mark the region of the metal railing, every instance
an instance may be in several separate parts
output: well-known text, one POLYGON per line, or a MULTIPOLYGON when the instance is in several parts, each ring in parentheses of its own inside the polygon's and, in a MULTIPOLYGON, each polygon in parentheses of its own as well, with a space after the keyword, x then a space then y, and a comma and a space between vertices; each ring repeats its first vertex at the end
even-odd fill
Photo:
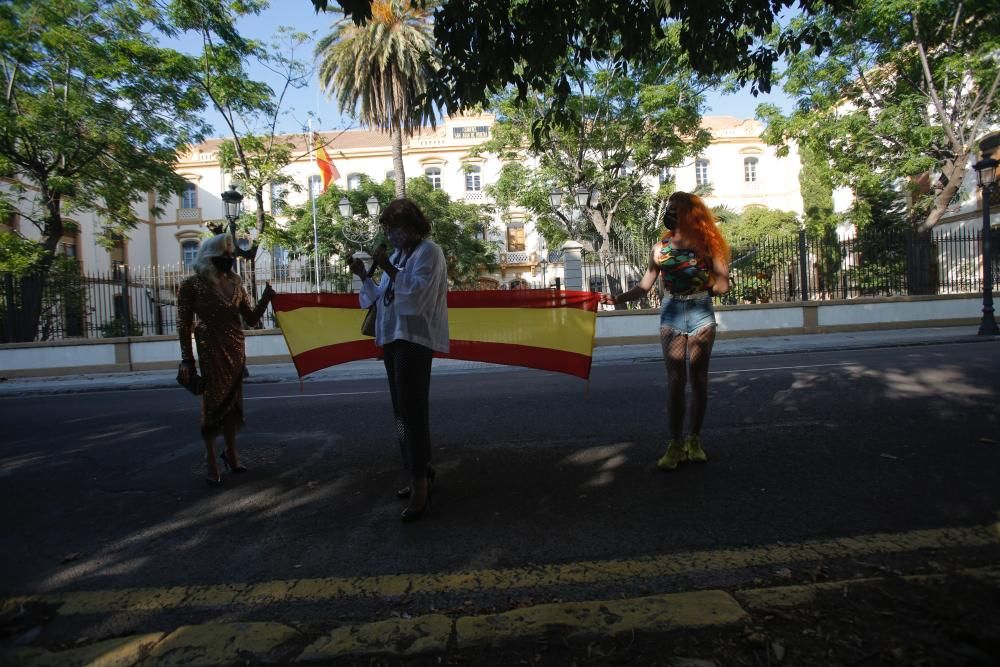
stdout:
MULTIPOLYGON (((949 235, 863 234, 849 240, 810 237, 806 234, 732 243, 731 289, 716 301, 727 304, 770 303, 901 295, 978 293, 982 291, 981 234, 967 231, 949 235)), ((45 276, 0 274, 0 342, 176 334, 176 297, 178 286, 192 271, 180 265, 151 267, 120 266, 108 272, 81 274, 74 261, 64 260, 45 276)), ((606 249, 583 252, 583 290, 618 293, 636 285, 646 271, 650 249, 643 242, 615 240, 606 249)), ((269 280, 277 292, 316 292, 316 267, 307 259, 276 263, 266 255, 252 267, 241 259, 237 267, 254 301, 269 280)), ((319 264, 319 290, 327 292, 351 292, 352 278, 345 261, 319 264)), ((512 281, 514 289, 550 288, 563 258, 556 253, 549 255, 548 281, 539 276, 512 281)), ((661 298, 659 284, 642 300, 628 304, 632 308, 658 308, 661 298)), ((993 286, 1000 284, 1000 256, 993 256, 993 286)), ((477 290, 500 286, 497 281, 485 278, 476 283, 477 290)), ((274 327, 273 316, 269 310, 262 326, 274 327)), ((1000 254, 1000 239, 994 238, 993 251, 1000 254)))
MULTIPOLYGON (((783 237, 731 242, 730 290, 716 301, 727 304, 770 303, 902 295, 974 293, 982 291, 982 259, 981 236, 979 232, 962 231, 951 235, 863 233, 846 240, 808 235, 804 232, 783 237)), ((627 241, 612 240, 606 249, 583 252, 583 290, 619 293, 637 284, 645 272, 650 249, 627 241)), ((657 307, 660 296, 655 288, 647 298, 631 307, 657 307)), ((993 286, 1000 282, 1000 256, 993 256, 993 286)))

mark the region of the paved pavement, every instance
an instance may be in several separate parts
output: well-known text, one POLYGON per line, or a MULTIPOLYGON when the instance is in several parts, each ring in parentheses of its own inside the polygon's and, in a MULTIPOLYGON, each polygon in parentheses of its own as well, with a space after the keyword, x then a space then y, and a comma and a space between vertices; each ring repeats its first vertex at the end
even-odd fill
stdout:
MULTIPOLYGON (((1000 337, 977 336, 977 326, 947 327, 882 330, 856 332, 727 339, 717 341, 714 353, 716 357, 751 356, 797 352, 845 350, 927 345, 945 343, 978 343, 1000 340, 1000 337)), ((66 393, 166 387, 176 386, 174 370, 164 370, 105 374, 87 373, 64 376, 25 378, 0 378, 0 396, 11 395, 66 393)), ((661 357, 660 346, 653 344, 639 345, 602 346, 594 349, 593 360, 596 365, 649 361, 661 357)), ((304 383, 380 376, 385 373, 381 361, 364 360, 341 365, 315 373, 303 379, 304 383)), ((250 365, 248 383, 299 382, 293 364, 250 365)), ((435 360, 435 373, 468 373, 487 369, 494 371, 510 368, 487 363, 446 359, 435 360)))

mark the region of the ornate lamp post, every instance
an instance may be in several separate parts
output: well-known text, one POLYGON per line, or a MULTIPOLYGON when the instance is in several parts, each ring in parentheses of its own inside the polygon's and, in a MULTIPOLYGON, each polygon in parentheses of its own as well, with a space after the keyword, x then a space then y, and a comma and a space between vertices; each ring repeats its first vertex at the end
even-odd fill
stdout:
MULTIPOLYGON (((380 202, 373 194, 366 202, 367 215, 355 215, 351 203, 346 197, 342 197, 338 204, 338 212, 345 221, 343 229, 344 236, 347 241, 359 247, 359 252, 353 255, 366 261, 370 258, 365 249, 374 239, 377 235, 377 227, 376 223, 380 210, 380 202)), ((371 274, 374 270, 374 262, 369 269, 371 274)))
POLYGON ((982 231, 983 299, 982 317, 978 333, 982 335, 996 335, 1000 334, 994 315, 992 288, 992 258, 991 241, 990 206, 991 197, 1000 198, 1000 186, 997 182, 997 172, 998 160, 991 158, 983 158, 974 165, 978 178, 978 183, 982 193, 982 208, 983 212, 982 231))
POLYGON ((234 252, 237 257, 250 258, 256 253, 244 249, 240 247, 237 235, 237 222, 242 213, 242 202, 244 197, 237 189, 235 184, 231 184, 228 190, 224 191, 221 196, 224 207, 224 214, 229 224, 228 226, 229 232, 232 236, 234 245, 234 252))
MULTIPOLYGON (((568 202, 570 210, 581 213, 586 209, 596 212, 601 196, 601 191, 596 187, 592 189, 581 184, 573 191, 566 193, 554 187, 549 194, 549 202, 551 207, 557 211, 561 208, 564 202, 568 202)), ((608 284, 607 268, 609 252, 607 248, 601 248, 600 254, 602 275, 602 280, 604 285, 608 284)))

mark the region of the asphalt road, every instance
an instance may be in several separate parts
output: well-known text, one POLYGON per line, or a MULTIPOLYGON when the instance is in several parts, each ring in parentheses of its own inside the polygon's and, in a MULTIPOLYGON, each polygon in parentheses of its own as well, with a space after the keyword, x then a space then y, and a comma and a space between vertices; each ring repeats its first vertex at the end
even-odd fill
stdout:
POLYGON ((404 482, 391 429, 389 399, 384 378, 310 383, 303 394, 287 384, 247 386, 248 425, 239 442, 249 473, 226 476, 222 490, 205 485, 196 400, 178 388, 0 398, 0 535, 0 594, 15 594, 466 570, 626 558, 863 534, 991 523, 1000 509, 1000 409, 1000 345, 983 343, 725 358, 713 362, 709 413, 702 439, 711 461, 667 474, 654 466, 665 445, 665 374, 655 361, 595 366, 590 382, 526 369, 439 375, 432 380, 432 427, 439 478, 430 515, 415 524, 401 525, 394 489, 404 482))

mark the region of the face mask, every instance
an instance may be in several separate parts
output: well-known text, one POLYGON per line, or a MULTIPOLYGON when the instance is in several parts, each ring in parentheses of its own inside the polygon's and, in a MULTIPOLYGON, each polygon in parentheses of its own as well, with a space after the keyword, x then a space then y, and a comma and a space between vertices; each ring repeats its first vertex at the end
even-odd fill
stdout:
POLYGON ((234 258, 225 256, 217 256, 211 258, 211 261, 217 270, 221 273, 226 273, 230 271, 234 263, 234 258))
POLYGON ((663 219, 663 223, 667 230, 673 232, 676 228, 678 223, 678 219, 676 211, 668 210, 664 212, 663 219))
POLYGON ((393 228, 386 231, 386 236, 392 246, 398 249, 404 248, 407 244, 410 238, 408 231, 401 228, 393 228))

